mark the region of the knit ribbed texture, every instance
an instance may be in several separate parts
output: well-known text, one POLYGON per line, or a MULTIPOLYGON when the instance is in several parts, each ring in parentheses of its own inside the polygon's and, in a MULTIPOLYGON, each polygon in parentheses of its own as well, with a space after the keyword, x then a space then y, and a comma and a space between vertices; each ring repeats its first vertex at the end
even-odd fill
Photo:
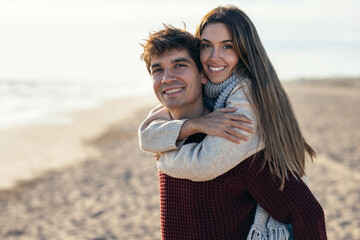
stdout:
POLYGON ((176 149, 182 146, 183 141, 176 141, 179 135, 182 126, 186 119, 176 120, 170 121, 171 117, 168 110, 161 105, 154 108, 143 122, 140 127, 138 131, 140 148, 144 151, 154 153, 158 153, 176 149), (163 139, 160 141, 154 141, 154 139, 163 139), (162 138, 163 136, 167 136, 166 139, 162 138), (154 128, 157 131, 153 131, 154 128))
POLYGON ((290 233, 286 225, 278 221, 273 218, 258 204, 257 206, 254 223, 251 228, 249 232, 247 240, 291 240, 290 237, 290 233))
POLYGON ((270 217, 263 208, 262 209, 260 205, 257 205, 254 222, 250 230, 248 235, 247 240, 268 240, 269 238, 269 229, 267 228, 267 224, 270 218, 270 217))
POLYGON ((303 181, 298 181, 290 174, 283 191, 279 192, 280 181, 274 183, 274 179, 267 166, 261 171, 263 160, 263 151, 245 160, 234 168, 212 181, 200 182, 174 178, 159 172, 162 240, 203 240, 222 239, 226 240, 237 239, 246 240, 254 219, 257 203, 261 204, 272 216, 283 222, 292 222, 295 239, 326 239, 325 223, 323 210, 303 181))
POLYGON ((288 229, 287 230, 287 226, 280 222, 270 217, 269 221, 267 225, 267 226, 269 230, 269 240, 285 240, 290 239, 290 233, 288 229))
POLYGON ((240 81, 240 77, 236 76, 238 75, 233 74, 227 79, 223 82, 216 84, 215 84, 210 81, 207 82, 204 86, 204 96, 203 98, 205 106, 211 110, 219 109, 220 108, 224 108, 226 105, 226 101, 228 98, 231 92, 240 81))

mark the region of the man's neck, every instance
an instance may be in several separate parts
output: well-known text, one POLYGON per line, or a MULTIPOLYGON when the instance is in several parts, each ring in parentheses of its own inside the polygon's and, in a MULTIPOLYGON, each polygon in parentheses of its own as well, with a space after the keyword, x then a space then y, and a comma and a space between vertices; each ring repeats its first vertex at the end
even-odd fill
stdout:
POLYGON ((191 109, 187 108, 181 109, 171 109, 170 112, 172 118, 175 119, 189 119, 197 117, 202 116, 210 112, 203 104, 202 102, 201 105, 191 109))

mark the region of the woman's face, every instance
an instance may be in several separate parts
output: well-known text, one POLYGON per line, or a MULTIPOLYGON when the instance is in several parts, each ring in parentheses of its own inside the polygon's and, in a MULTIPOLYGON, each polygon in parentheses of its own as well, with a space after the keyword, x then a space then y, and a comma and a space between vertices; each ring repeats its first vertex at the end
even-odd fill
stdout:
POLYGON ((203 31, 201 37, 201 46, 200 59, 204 69, 205 73, 211 82, 216 83, 220 83, 226 80, 234 71, 239 59, 233 47, 233 43, 231 35, 226 25, 222 23, 211 23, 206 26, 203 31))

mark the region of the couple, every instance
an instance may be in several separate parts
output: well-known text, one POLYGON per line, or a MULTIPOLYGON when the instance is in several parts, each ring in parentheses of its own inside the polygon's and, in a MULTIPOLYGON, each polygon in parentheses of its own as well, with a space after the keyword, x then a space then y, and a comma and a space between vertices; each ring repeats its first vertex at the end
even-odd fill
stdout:
POLYGON ((161 104, 153 110, 139 128, 140 145, 143 150, 156 154, 159 172, 162 239, 291 239, 326 239, 325 223, 323 210, 305 183, 300 178, 305 175, 305 158, 307 154, 311 158, 316 154, 302 136, 288 98, 262 45, 254 25, 244 12, 233 6, 215 8, 203 18, 198 26, 194 37, 185 31, 167 26, 162 30, 150 35, 148 40, 143 44, 144 50, 142 57, 152 78, 154 91, 161 104))

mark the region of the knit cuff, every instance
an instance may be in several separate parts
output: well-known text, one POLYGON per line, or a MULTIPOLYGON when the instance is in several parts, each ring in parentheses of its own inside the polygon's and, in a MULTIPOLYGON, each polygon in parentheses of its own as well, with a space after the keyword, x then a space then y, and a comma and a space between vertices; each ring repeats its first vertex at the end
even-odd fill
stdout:
POLYGON ((181 128, 185 121, 189 120, 187 119, 182 119, 180 120, 173 120, 174 124, 173 128, 174 128, 171 132, 171 134, 168 143, 169 146, 173 146, 175 149, 179 149, 184 143, 186 139, 187 138, 177 141, 177 139, 180 133, 181 128))

